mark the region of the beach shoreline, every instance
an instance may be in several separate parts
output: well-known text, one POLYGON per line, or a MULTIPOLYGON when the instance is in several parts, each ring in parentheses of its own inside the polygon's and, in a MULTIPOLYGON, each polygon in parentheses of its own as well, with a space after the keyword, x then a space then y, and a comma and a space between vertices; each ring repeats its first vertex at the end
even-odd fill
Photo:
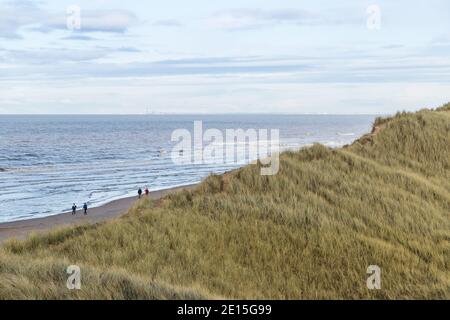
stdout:
MULTIPOLYGON (((0 223, 0 244, 11 239, 24 239, 31 234, 45 232, 60 227, 71 226, 79 224, 94 223, 110 220, 121 216, 126 213, 131 206, 138 200, 138 196, 133 196, 111 201, 103 205, 89 209, 87 215, 84 215, 83 210, 78 210, 75 216, 68 212, 44 217, 0 223)), ((183 190, 189 190, 195 188, 199 183, 175 187, 153 191, 150 192, 148 197, 153 200, 157 200, 174 193, 183 190)), ((147 197, 143 194, 142 198, 147 197)))

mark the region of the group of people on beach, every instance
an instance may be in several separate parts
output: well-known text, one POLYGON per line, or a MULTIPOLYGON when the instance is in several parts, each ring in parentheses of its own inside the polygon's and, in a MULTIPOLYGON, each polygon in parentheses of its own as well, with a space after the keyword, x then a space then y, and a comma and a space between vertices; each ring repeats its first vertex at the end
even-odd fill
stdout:
MULTIPOLYGON (((138 195, 139 199, 140 199, 143 193, 142 189, 140 187, 138 190, 138 195)), ((145 188, 144 192, 147 197, 149 194, 149 189, 147 188, 145 188)))
MULTIPOLYGON (((88 207, 87 203, 84 203, 83 207, 84 215, 87 215, 88 209, 88 207)), ((77 210, 77 206, 74 202, 72 208, 72 215, 75 215, 77 210)))
MULTIPOLYGON (((138 194, 139 200, 144 192, 147 197, 149 194, 149 189, 147 188, 146 187, 144 191, 140 188, 138 190, 138 194)), ((72 209, 72 215, 76 215, 77 207, 78 206, 74 203, 73 202, 72 209)), ((84 215, 87 215, 88 211, 88 207, 87 203, 84 203, 83 207, 84 215)))

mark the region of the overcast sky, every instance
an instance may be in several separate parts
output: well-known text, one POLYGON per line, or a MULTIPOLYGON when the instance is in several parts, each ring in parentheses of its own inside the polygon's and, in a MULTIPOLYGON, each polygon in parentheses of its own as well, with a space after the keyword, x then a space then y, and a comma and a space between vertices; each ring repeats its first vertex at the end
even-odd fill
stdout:
POLYGON ((389 113, 400 109, 415 110, 424 107, 433 107, 450 101, 450 2, 446 0, 408 1, 371 1, 241 0, 213 1, 209 0, 123 1, 110 0, 48 1, 0 0, 0 113, 143 113, 149 111, 171 113, 389 113), (77 5, 81 10, 79 31, 76 15, 66 13, 69 5, 77 5), (71 24, 75 28, 67 28, 67 18, 71 24))

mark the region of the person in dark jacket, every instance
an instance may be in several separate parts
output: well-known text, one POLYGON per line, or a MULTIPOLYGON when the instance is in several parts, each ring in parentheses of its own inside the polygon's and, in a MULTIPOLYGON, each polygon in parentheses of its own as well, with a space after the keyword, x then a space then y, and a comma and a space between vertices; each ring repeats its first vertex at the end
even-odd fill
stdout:
POLYGON ((84 214, 87 215, 88 206, 87 203, 84 203, 83 207, 84 211, 84 214))
POLYGON ((75 215, 76 213, 76 211, 77 207, 75 203, 73 203, 72 210, 72 215, 75 215))
POLYGON ((142 193, 142 189, 140 188, 138 190, 138 194, 140 200, 142 193))

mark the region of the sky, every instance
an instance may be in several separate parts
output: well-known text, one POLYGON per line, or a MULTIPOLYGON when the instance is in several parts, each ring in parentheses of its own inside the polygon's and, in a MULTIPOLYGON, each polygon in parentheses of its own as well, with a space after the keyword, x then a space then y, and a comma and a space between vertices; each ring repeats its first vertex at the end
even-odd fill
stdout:
POLYGON ((345 1, 303 0, 189 0, 144 1, 88 0, 52 1, 0 0, 0 114, 141 114, 146 112, 165 113, 198 113, 355 114, 383 114, 438 106, 450 101, 450 2, 446 0, 380 1, 350 0, 345 1))

